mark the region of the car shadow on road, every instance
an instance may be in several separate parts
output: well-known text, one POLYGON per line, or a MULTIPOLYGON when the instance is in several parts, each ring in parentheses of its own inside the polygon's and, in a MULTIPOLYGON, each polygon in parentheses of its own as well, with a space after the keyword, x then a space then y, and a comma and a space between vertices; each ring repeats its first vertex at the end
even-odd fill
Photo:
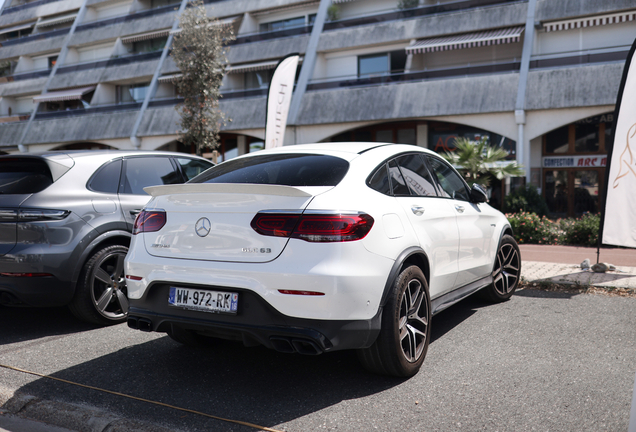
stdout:
POLYGON ((2 330, 0 333, 0 346, 17 342, 22 342, 50 336, 55 336, 74 333, 91 330, 96 328, 96 326, 82 322, 73 316, 66 307, 52 308, 10 307, 0 306, 0 327, 2 330))
MULTIPOLYGON (((246 348, 238 342, 218 341, 209 346, 193 348, 178 344, 166 336, 150 341, 137 344, 57 372, 53 377, 216 416, 271 427, 306 416, 346 400, 353 400, 384 392, 402 384, 407 380, 370 374, 362 369, 353 351, 343 351, 314 356, 304 356, 281 353, 261 347, 246 348)), ((162 424, 170 428, 186 430, 254 430, 249 427, 221 422, 202 416, 44 378, 40 378, 20 388, 19 392, 47 400, 97 407, 121 417, 162 424)), ((472 297, 435 316, 431 344, 487 304, 472 297)), ((73 331, 70 323, 57 329, 73 331)))

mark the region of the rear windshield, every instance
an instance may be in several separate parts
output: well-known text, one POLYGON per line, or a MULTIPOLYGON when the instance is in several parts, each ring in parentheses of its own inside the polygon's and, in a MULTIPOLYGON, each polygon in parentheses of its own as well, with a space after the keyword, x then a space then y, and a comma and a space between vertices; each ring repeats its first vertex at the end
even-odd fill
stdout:
POLYGON ((53 183, 51 172, 45 161, 41 159, 31 158, 0 158, 0 194, 28 194, 40 192, 49 186, 53 183))
POLYGON ((349 164, 346 160, 336 157, 324 155, 302 154, 277 154, 250 157, 231 160, 218 165, 206 171, 193 179, 190 183, 240 183, 297 186, 335 186, 342 180, 348 170, 349 164))

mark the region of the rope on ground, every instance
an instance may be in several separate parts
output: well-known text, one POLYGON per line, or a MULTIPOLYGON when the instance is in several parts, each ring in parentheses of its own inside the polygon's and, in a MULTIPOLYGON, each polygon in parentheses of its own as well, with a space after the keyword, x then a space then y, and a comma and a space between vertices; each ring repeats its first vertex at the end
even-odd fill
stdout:
POLYGON ((164 403, 133 396, 118 392, 108 390, 67 380, 22 369, 12 366, 0 364, 0 367, 11 370, 57 381, 81 387, 106 393, 131 399, 157 405, 181 411, 199 415, 217 420, 241 425, 268 432, 282 432, 282 431, 258 425, 252 423, 229 419, 224 418, 189 409, 175 406, 164 403))

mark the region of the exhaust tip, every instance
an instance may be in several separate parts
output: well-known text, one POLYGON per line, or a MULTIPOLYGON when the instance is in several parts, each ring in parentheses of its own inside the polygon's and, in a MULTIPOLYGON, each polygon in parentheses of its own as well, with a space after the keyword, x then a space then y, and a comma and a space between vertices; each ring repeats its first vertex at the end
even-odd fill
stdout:
POLYGON ((322 353, 322 350, 318 346, 318 345, 311 341, 307 340, 293 339, 292 344, 296 351, 301 354, 308 355, 318 355, 322 353))
POLYGON ((277 337, 270 337, 270 341, 271 341, 274 348, 277 351, 285 353, 293 353, 296 351, 295 350, 291 343, 288 339, 277 337))

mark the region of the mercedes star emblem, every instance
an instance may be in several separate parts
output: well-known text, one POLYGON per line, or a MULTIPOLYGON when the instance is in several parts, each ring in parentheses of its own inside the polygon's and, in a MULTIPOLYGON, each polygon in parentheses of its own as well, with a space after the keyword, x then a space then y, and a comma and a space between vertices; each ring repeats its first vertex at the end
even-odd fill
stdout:
POLYGON ((209 219, 205 217, 203 217, 198 220, 195 225, 195 230, 198 236, 203 237, 207 236, 209 234, 211 227, 211 223, 209 219))

